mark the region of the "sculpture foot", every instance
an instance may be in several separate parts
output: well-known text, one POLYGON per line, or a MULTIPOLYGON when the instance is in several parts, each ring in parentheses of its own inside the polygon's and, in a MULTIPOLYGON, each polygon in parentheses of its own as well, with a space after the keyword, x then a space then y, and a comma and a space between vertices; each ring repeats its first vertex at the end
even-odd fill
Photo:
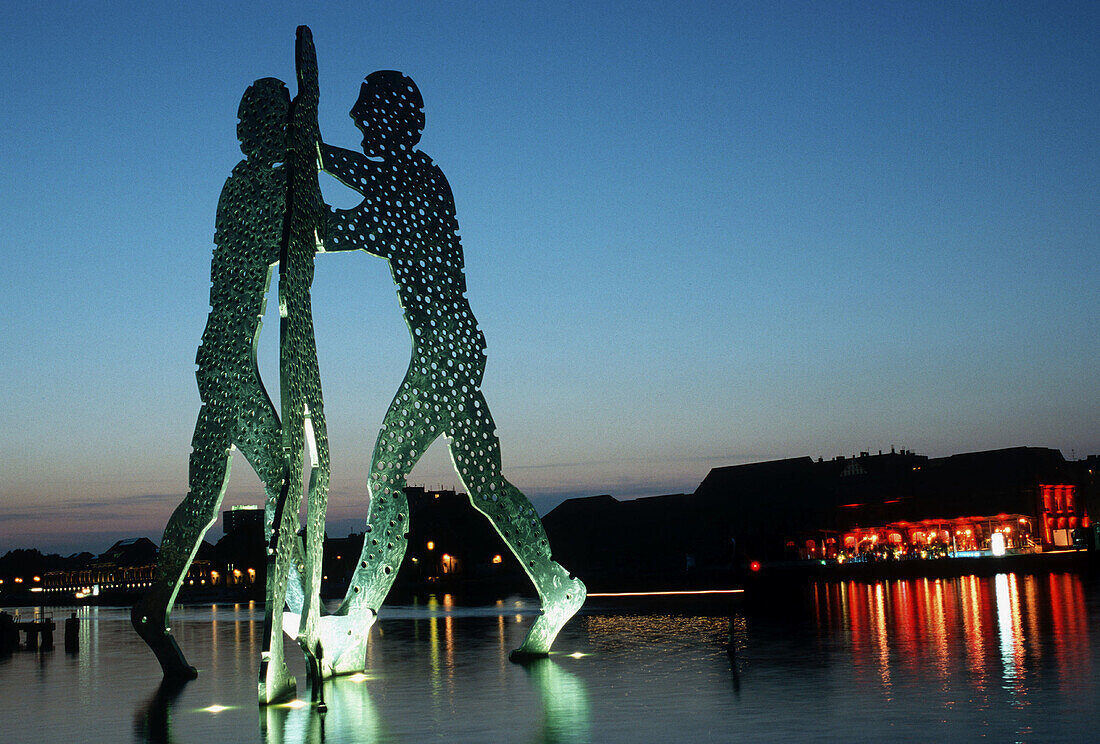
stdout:
POLYGON ((330 615, 321 617, 318 628, 318 634, 324 654, 321 660, 322 673, 325 677, 356 673, 364 670, 369 633, 376 619, 375 613, 368 608, 353 614, 343 615, 330 615))
POLYGON ((131 609, 131 623, 135 630, 153 652, 161 666, 165 679, 183 681, 194 679, 198 676, 198 670, 187 662, 175 639, 166 628, 166 623, 163 610, 151 609, 143 598, 131 609))
POLYGON ((522 647, 515 649, 510 652, 508 658, 511 662, 523 665, 527 665, 536 660, 542 659, 546 659, 550 656, 548 652, 535 652, 526 650, 522 647))
POLYGON ((573 616, 583 604, 587 595, 585 585, 578 578, 569 578, 564 569, 559 566, 557 568, 565 578, 555 577, 552 589, 543 595, 543 611, 533 624, 520 647, 511 652, 508 658, 516 663, 547 656, 553 643, 561 629, 573 616))
POLYGON ((296 696, 296 679, 290 675, 285 663, 281 659, 277 661, 263 660, 260 665, 258 687, 258 698, 261 705, 273 704, 289 700, 296 696))

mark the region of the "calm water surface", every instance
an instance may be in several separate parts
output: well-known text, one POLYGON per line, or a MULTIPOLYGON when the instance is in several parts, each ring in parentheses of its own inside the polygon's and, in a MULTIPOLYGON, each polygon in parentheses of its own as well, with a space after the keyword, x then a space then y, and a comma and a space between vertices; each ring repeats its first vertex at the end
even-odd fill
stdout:
MULTIPOLYGON (((58 623, 57 650, 37 653, 22 651, 0 661, 0 738, 12 742, 255 742, 297 744, 308 742, 710 742, 838 740, 943 741, 1094 741, 1100 720, 1100 591, 1096 579, 1061 575, 825 584, 796 589, 766 600, 701 604, 694 600, 637 600, 612 607, 596 599, 562 633, 551 658, 525 667, 508 663, 506 653, 520 642, 536 610, 532 602, 512 597, 488 608, 457 607, 446 598, 424 605, 386 607, 372 635, 366 675, 326 682, 327 713, 312 706, 257 708, 254 695, 263 608, 246 604, 180 607, 173 616, 174 631, 201 677, 177 690, 159 689, 159 669, 119 608, 83 608, 79 655, 63 652, 61 625, 69 610, 52 609, 58 623)), ((309 701, 300 660, 293 658, 302 699, 309 701)))

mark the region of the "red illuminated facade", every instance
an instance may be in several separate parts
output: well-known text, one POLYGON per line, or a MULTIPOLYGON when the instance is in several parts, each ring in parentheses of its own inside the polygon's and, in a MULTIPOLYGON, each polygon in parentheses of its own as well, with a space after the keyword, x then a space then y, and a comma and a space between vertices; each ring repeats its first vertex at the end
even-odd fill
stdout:
POLYGON ((1068 484, 1040 484, 1040 517, 1042 528, 1042 536, 1044 544, 1059 547, 1067 547, 1073 544, 1073 533, 1078 527, 1090 528, 1090 521, 1087 512, 1079 506, 1076 497, 1076 486, 1068 484))

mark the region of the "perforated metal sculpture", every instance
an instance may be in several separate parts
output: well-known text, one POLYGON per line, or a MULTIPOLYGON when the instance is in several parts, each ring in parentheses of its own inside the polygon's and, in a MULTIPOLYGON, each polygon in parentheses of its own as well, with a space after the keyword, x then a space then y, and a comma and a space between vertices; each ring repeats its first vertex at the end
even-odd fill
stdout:
POLYGON ((212 266, 211 310, 197 357, 197 376, 202 404, 193 438, 189 472, 189 493, 171 517, 163 535, 153 587, 132 610, 132 624, 157 656, 166 677, 193 677, 197 672, 187 662, 167 626, 171 608, 204 534, 215 520, 229 478, 232 446, 240 449, 264 485, 268 561, 264 633, 258 697, 267 703, 289 693, 295 687, 283 659, 283 612, 289 572, 294 568, 301 623, 290 631, 305 650, 311 673, 319 676, 317 627, 322 547, 328 479, 328 448, 309 296, 315 252, 323 240, 325 212, 317 184, 316 61, 309 30, 302 27, 297 38, 298 95, 291 103, 284 83, 270 77, 258 81, 245 92, 239 111, 238 137, 246 157, 234 169, 219 198, 212 266), (281 421, 259 376, 255 352, 274 265, 279 264, 281 421), (305 548, 298 538, 304 446, 311 454, 305 548))
POLYGON ((559 631, 585 601, 585 585, 552 560, 546 534, 531 504, 501 473, 499 442, 480 386, 485 366, 485 341, 468 304, 454 203, 447 180, 429 157, 415 148, 424 124, 422 98, 413 81, 398 72, 380 71, 367 76, 351 114, 363 136, 363 154, 321 144, 317 123, 318 95, 316 57, 309 29, 299 26, 296 53, 298 93, 292 103, 282 82, 268 77, 253 84, 242 99, 238 134, 245 157, 227 181, 219 202, 212 273, 211 311, 197 358, 201 407, 193 441, 188 495, 172 515, 164 535, 154 587, 132 610, 133 625, 154 651, 167 677, 195 676, 167 627, 170 609, 205 532, 213 524, 227 484, 232 446, 239 448, 265 485, 268 558, 264 639, 259 682, 260 702, 277 700, 295 687, 284 662, 282 628, 302 645, 311 679, 363 669, 368 632, 395 578, 406 548, 408 512, 404 489, 409 472, 433 441, 446 435, 454 464, 475 508, 488 518, 534 582, 543 610, 513 658, 546 655, 559 631), (315 252, 361 250, 388 260, 412 339, 412 361, 379 432, 368 481, 370 501, 363 552, 343 602, 333 615, 320 615, 321 564, 329 471, 328 446, 310 303, 315 252), (279 264, 281 418, 259 380, 256 346, 273 266, 279 264), (359 208, 329 211, 322 201, 317 179, 319 166, 364 196, 359 208), (298 536, 305 449, 310 456, 304 545, 298 536))
POLYGON ((363 154, 328 145, 322 146, 322 168, 364 197, 357 209, 331 211, 326 251, 360 250, 388 260, 412 340, 412 358, 405 377, 385 417, 374 451, 369 478, 370 506, 363 551, 344 600, 334 618, 322 618, 322 623, 336 623, 343 632, 330 634, 341 645, 327 648, 325 663, 338 673, 362 667, 367 631, 392 584, 406 549, 408 510, 404 490, 407 475, 432 442, 442 435, 448 438, 451 458, 474 507, 488 518, 532 579, 544 609, 513 656, 546 654, 562 626, 583 605, 585 585, 552 560, 546 534, 532 504, 502 475, 499 444, 493 420, 480 387, 485 367, 485 341, 469 306, 454 202, 446 177, 427 155, 416 149, 424 124, 423 101, 414 81, 397 71, 377 71, 367 77, 350 114, 362 134, 363 154))

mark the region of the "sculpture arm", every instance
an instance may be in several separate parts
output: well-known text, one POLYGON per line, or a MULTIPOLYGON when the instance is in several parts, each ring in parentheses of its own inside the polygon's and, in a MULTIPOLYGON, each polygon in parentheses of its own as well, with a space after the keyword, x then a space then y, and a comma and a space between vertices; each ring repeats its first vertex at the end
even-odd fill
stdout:
POLYGON ((308 27, 300 26, 297 31, 296 40, 296 73, 298 85, 298 93, 295 99, 298 104, 308 108, 314 117, 319 98, 319 88, 317 76, 317 67, 316 52, 311 33, 308 27))
POLYGON ((361 193, 361 184, 357 183, 357 178, 363 168, 360 161, 365 160, 363 154, 321 142, 319 146, 321 159, 320 169, 333 176, 343 184, 361 193))
MULTIPOLYGON (((389 251, 384 248, 385 242, 378 228, 367 221, 370 199, 365 199, 358 208, 345 210, 328 207, 326 221, 326 252, 361 250, 379 257, 389 258, 389 251)), ((320 146, 321 169, 355 191, 365 196, 366 175, 372 163, 360 153, 321 142, 320 146)))
POLYGON ((362 250, 374 256, 385 258, 391 257, 381 233, 377 228, 368 227, 362 207, 346 210, 329 208, 327 212, 326 225, 327 241, 325 245, 325 252, 362 250))

